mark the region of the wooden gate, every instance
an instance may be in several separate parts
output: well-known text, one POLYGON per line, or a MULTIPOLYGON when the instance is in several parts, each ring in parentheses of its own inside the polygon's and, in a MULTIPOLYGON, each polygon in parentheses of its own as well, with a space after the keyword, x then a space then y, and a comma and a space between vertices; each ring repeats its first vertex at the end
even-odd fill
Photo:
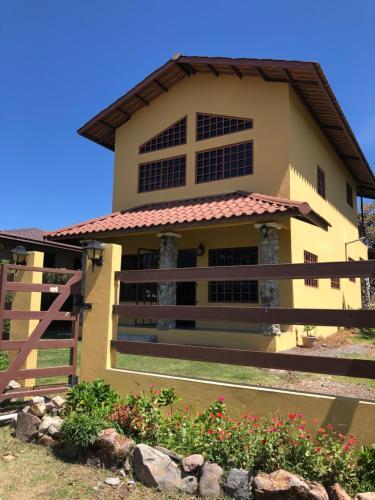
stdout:
POLYGON ((76 378, 80 306, 82 302, 81 295, 82 271, 25 266, 21 265, 6 264, 0 267, 0 353, 3 365, 0 370, 0 401, 21 397, 48 394, 66 391, 67 387, 75 382, 76 378), (57 295, 47 310, 38 311, 14 310, 6 307, 6 295, 13 292, 42 292, 57 295), (35 320, 39 321, 27 339, 21 340, 4 339, 4 325, 7 320, 35 320), (59 275, 65 275, 65 284, 58 284, 17 282, 17 274, 22 271, 29 271, 59 275), (62 356, 56 356, 48 361, 54 366, 47 366, 43 363, 37 362, 35 368, 25 368, 25 363, 30 355, 35 355, 37 360, 42 357, 41 353, 53 349, 56 353, 64 349, 68 355, 68 361, 63 364, 57 363, 62 356), (56 339, 41 339, 53 321, 59 321, 70 322, 70 338, 56 339), (16 383, 13 388, 7 386, 13 379, 16 383))

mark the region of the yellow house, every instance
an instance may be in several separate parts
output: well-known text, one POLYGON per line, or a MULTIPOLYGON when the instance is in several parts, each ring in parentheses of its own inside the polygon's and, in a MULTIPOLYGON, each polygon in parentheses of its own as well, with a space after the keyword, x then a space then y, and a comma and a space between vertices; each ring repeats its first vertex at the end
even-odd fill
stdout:
MULTIPOLYGON (((80 134, 115 152, 114 164, 113 213, 51 232, 49 238, 76 242, 87 238, 121 244, 123 248, 123 268, 185 267, 266 263, 294 263, 367 259, 367 248, 359 238, 357 218, 357 196, 374 198, 375 178, 318 63, 275 60, 188 57, 177 54, 78 130, 80 134)), ((277 282, 241 282, 179 283, 175 285, 125 285, 121 291, 121 300, 143 303, 222 305, 339 308, 361 308, 361 284, 359 279, 309 279, 277 282)), ((221 324, 187 321, 151 321, 138 318, 132 322, 120 321, 119 333, 125 335, 152 335, 162 341, 279 350, 293 346, 304 328, 291 325, 252 325, 237 323, 221 324)), ((317 327, 318 335, 332 334, 337 328, 317 327)))

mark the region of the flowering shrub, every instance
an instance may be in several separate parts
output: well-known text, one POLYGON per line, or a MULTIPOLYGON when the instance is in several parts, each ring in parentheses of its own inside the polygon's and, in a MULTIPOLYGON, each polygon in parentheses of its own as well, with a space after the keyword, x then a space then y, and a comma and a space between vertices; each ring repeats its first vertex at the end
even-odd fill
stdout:
POLYGON ((100 380, 89 384, 79 384, 70 394, 68 408, 72 411, 63 427, 63 436, 86 447, 92 442, 97 431, 102 429, 104 425, 113 426, 136 441, 151 445, 161 445, 185 456, 194 453, 202 453, 206 460, 220 464, 225 469, 236 467, 256 471, 272 472, 281 468, 300 475, 306 479, 322 482, 326 486, 338 482, 350 493, 375 489, 374 467, 375 459, 375 448, 365 448, 359 453, 355 450, 356 441, 354 435, 347 436, 335 431, 331 424, 320 427, 316 421, 307 422, 300 413, 290 413, 286 418, 276 415, 264 417, 249 414, 235 420, 228 416, 224 397, 220 397, 206 409, 197 413, 189 406, 173 410, 174 403, 179 399, 173 389, 164 388, 159 391, 152 385, 147 393, 131 394, 122 399, 100 380))

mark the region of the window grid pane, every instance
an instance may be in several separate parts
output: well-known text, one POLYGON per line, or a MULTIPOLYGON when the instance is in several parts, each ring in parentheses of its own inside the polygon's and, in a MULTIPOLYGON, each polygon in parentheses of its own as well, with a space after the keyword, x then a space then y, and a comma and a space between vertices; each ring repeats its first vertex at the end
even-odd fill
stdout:
POLYGON ((325 173, 318 165, 317 170, 317 190, 319 195, 325 199, 326 197, 326 190, 325 173))
POLYGON ((331 278, 331 288, 338 289, 339 291, 340 287, 340 278, 336 277, 335 278, 331 278))
MULTIPOLYGON (((307 251, 304 251, 304 263, 317 263, 318 261, 318 257, 314 254, 311 253, 307 251)), ((306 286, 317 287, 318 287, 318 280, 314 278, 306 278, 304 281, 306 286)))
POLYGON ((187 121, 186 116, 159 134, 155 136, 148 141, 143 144, 139 147, 139 153, 141 154, 145 153, 159 150, 183 144, 187 144, 186 143, 187 121))
POLYGON ((145 192, 176 187, 185 185, 186 179, 186 156, 179 156, 181 157, 170 158, 153 162, 141 164, 139 166, 139 179, 138 192, 145 192))
MULTIPOLYGON (((227 282, 219 281, 213 281, 209 283, 208 297, 210 302, 226 302, 249 303, 258 303, 258 281, 231 281, 227 282)), ((258 247, 244 247, 242 248, 217 249, 209 250, 209 266, 222 266, 245 265, 256 265, 258 262, 258 247)))
MULTIPOLYGON (((157 283, 152 283, 135 284, 130 283, 126 284, 121 282, 120 287, 120 302, 157 302, 157 283)), ((124 270, 151 269, 156 269, 159 265, 159 255, 156 251, 151 253, 122 255, 121 269, 124 270)))
POLYGON ((253 174, 253 142, 246 142, 200 152, 196 154, 196 182, 199 183, 217 180, 253 174))
POLYGON ((196 139, 201 140, 233 133, 253 128, 253 121, 249 119, 232 117, 220 115, 214 115, 202 113, 197 113, 196 124, 196 139))

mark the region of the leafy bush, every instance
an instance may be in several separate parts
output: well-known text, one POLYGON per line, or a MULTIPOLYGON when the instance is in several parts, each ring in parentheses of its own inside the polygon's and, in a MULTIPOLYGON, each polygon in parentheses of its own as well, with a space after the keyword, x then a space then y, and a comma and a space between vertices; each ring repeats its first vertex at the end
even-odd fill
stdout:
POLYGON ((365 339, 374 339, 375 337, 375 328, 364 328, 364 327, 359 329, 359 336, 365 339))
POLYGON ((77 412, 73 412, 64 419, 61 431, 61 438, 66 441, 84 450, 94 443, 100 431, 111 426, 108 421, 104 419, 102 413, 100 412, 91 412, 90 414, 77 412))
POLYGON ((358 466, 358 474, 366 485, 366 489, 373 491, 375 490, 375 445, 370 446, 372 447, 363 446, 360 451, 357 464, 358 466))
POLYGON ((7 353, 5 352, 0 352, 0 371, 5 370, 8 368, 9 364, 9 358, 7 353))
POLYGON ((113 407, 119 400, 118 394, 107 384, 102 380, 98 379, 92 382, 81 382, 69 390, 67 394, 67 413, 73 412, 78 413, 83 413, 87 415, 95 414, 96 415, 101 414, 104 418, 111 412, 113 407))

